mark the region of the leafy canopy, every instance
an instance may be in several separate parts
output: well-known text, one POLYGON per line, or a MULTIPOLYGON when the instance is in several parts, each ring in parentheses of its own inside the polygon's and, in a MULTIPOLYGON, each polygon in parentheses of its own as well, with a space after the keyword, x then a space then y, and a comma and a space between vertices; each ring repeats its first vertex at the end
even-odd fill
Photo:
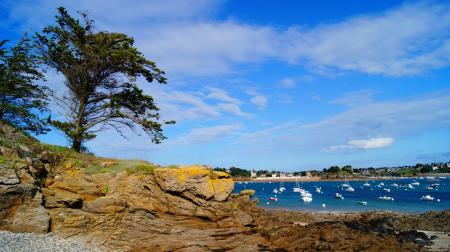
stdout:
POLYGON ((36 34, 36 44, 43 60, 49 67, 64 75, 68 92, 57 100, 67 109, 67 121, 53 121, 54 125, 63 131, 72 142, 72 147, 78 151, 82 150, 84 142, 96 137, 96 133, 110 127, 116 130, 122 135, 124 127, 132 129, 138 126, 149 135, 154 143, 160 143, 165 137, 162 130, 162 124, 170 124, 174 121, 160 123, 159 110, 151 96, 144 93, 136 83, 137 78, 141 76, 148 82, 156 81, 164 85, 167 81, 163 71, 158 68, 154 62, 145 58, 143 54, 134 47, 134 40, 125 34, 102 31, 97 33, 93 29, 93 22, 83 13, 79 13, 82 17, 82 22, 70 16, 64 8, 60 7, 56 17, 57 25, 46 27, 41 34, 36 34))
POLYGON ((48 132, 47 121, 42 117, 47 111, 49 88, 34 83, 40 80, 44 80, 43 75, 39 70, 39 59, 33 52, 33 45, 26 36, 21 39, 17 45, 11 48, 6 48, 6 40, 0 41, 0 120, 3 120, 20 129, 37 134, 48 132))

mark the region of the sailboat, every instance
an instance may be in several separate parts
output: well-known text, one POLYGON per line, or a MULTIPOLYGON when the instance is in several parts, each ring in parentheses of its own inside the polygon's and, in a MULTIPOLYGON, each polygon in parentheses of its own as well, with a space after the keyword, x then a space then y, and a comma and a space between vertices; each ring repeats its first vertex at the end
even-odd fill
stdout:
POLYGON ((346 177, 345 178, 345 183, 340 186, 344 187, 350 187, 350 186, 346 177))
POLYGON ((293 192, 300 192, 301 191, 301 187, 299 185, 298 178, 296 178, 296 184, 294 188, 293 187, 293 192))

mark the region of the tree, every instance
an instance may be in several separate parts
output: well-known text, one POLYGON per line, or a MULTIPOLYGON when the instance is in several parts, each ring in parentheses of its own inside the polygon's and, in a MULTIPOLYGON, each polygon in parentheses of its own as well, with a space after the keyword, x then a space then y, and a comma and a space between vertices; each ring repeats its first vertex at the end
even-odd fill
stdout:
POLYGON ((230 167, 229 172, 230 170, 230 175, 234 177, 250 177, 251 175, 250 171, 243 169, 235 167, 230 167))
POLYGON ((47 111, 49 89, 44 86, 36 84, 37 81, 44 80, 43 75, 39 70, 39 59, 33 52, 32 44, 26 36, 21 39, 17 45, 9 49, 5 48, 6 40, 0 42, 0 120, 5 121, 22 130, 36 134, 41 134, 48 131, 47 122, 43 117, 47 111))
POLYGON ((343 167, 342 166, 342 171, 349 173, 349 174, 353 174, 353 169, 351 165, 347 165, 343 167))
POLYGON ((124 34, 104 31, 95 32, 93 28, 93 20, 89 19, 85 13, 79 13, 82 17, 82 22, 70 16, 64 8, 60 7, 56 16, 57 26, 47 26, 41 34, 36 33, 36 45, 45 64, 65 76, 65 84, 68 89, 68 93, 57 100, 67 109, 67 121, 53 121, 54 125, 65 133, 72 143, 72 148, 78 151, 82 150, 85 142, 96 137, 97 133, 107 128, 113 128, 123 136, 123 128, 135 130, 136 125, 151 137, 152 142, 159 143, 166 138, 163 134, 162 125, 174 123, 173 121, 161 123, 158 108, 150 95, 146 95, 138 86, 136 82, 138 77, 144 77, 149 84, 155 80, 161 84, 166 84, 165 73, 157 67, 155 63, 145 58, 143 54, 134 47, 134 40, 124 34))

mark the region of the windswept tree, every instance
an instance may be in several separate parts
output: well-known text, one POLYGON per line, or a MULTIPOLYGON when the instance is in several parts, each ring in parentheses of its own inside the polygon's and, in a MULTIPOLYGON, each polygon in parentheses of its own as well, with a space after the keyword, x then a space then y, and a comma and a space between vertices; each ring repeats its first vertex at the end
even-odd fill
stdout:
POLYGON ((7 40, 0 41, 0 120, 5 121, 18 128, 36 134, 41 134, 48 131, 45 115, 47 113, 48 97, 49 91, 47 87, 37 84, 38 81, 44 80, 43 75, 39 69, 39 62, 38 58, 33 52, 33 45, 27 37, 23 37, 16 46, 9 48, 5 47, 7 40))
POLYGON ((96 137, 97 133, 107 128, 112 128, 116 130, 123 136, 123 128, 135 129, 136 125, 149 135, 154 143, 160 143, 165 137, 162 130, 162 124, 168 124, 174 122, 161 122, 157 107, 152 97, 143 93, 136 83, 137 77, 144 77, 148 83, 155 81, 162 84, 166 83, 164 72, 159 69, 154 62, 145 58, 143 54, 134 47, 134 40, 125 34, 102 31, 94 32, 93 21, 84 13, 79 12, 82 18, 78 20, 70 16, 64 8, 60 7, 56 16, 57 26, 47 26, 42 33, 35 34, 37 47, 45 64, 54 69, 65 77, 64 83, 68 90, 66 94, 58 99, 67 110, 67 121, 52 121, 54 125, 65 133, 72 143, 72 148, 78 151, 82 150, 85 142, 96 137))

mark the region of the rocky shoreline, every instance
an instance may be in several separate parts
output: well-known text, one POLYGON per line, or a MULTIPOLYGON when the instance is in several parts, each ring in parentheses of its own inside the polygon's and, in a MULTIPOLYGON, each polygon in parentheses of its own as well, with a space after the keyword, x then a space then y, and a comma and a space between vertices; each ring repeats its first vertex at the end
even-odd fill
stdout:
MULTIPOLYGON (((257 200, 252 199, 253 191, 247 190, 233 195, 234 181, 227 173, 214 171, 205 166, 173 167, 157 167, 150 172, 144 169, 133 169, 138 172, 113 171, 105 161, 100 173, 91 173, 75 157, 58 155, 38 144, 10 144, 0 148, 1 156, 10 158, 11 162, 0 164, 0 229, 16 233, 0 232, 0 245, 6 243, 10 245, 0 247, 1 251, 60 251, 53 244, 76 242, 73 250, 68 249, 63 251, 79 251, 77 245, 104 251, 319 251, 407 251, 448 250, 448 233, 450 229, 450 211, 431 212, 420 215, 376 212, 364 213, 313 213, 296 211, 266 210, 257 206, 257 200), (47 242, 47 239, 67 239, 47 242), (43 234, 38 236, 25 233, 43 234)), ((0 127, 0 134, 10 142, 25 137, 18 132, 11 131, 6 135, 0 127)), ((95 156, 86 156, 88 160, 95 156)))

